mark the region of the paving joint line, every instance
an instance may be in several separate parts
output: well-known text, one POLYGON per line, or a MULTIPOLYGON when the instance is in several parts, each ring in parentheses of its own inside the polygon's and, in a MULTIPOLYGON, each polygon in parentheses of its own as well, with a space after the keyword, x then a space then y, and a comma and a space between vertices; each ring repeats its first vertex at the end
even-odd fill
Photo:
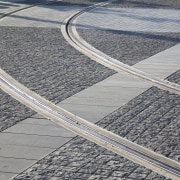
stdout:
POLYGON ((101 64, 118 72, 122 72, 123 71, 140 78, 145 80, 151 83, 156 86, 169 91, 172 91, 173 93, 180 94, 180 85, 153 76, 149 74, 139 70, 135 68, 125 64, 111 57, 96 49, 89 44, 83 39, 80 36, 77 31, 76 26, 76 22, 80 15, 95 8, 100 6, 104 6, 104 3, 99 3, 97 4, 89 7, 74 14, 66 19, 61 27, 61 32, 66 40, 68 41, 70 45, 71 45, 79 51, 86 55, 87 56, 101 64))

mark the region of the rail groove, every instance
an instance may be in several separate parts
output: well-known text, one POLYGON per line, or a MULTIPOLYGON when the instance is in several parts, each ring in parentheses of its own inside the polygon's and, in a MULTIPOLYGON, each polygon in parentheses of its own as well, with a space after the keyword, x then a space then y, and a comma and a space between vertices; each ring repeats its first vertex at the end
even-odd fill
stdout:
POLYGON ((61 0, 46 0, 43 2, 35 3, 31 5, 28 5, 24 7, 16 9, 12 11, 1 15, 0 17, 0 21, 4 19, 5 17, 10 16, 10 15, 18 12, 21 11, 34 7, 40 5, 44 5, 59 1, 63 1, 61 0))
POLYGON ((179 180, 180 176, 180 164, 175 161, 165 157, 148 149, 138 145, 123 138, 98 126, 83 119, 57 106, 31 91, 15 80, 1 69, 0 70, 0 86, 3 90, 22 103, 44 116, 48 118, 54 122, 75 133, 93 142, 94 142, 103 147, 121 155, 133 161, 149 168, 153 170, 158 173, 170 178, 179 180))
POLYGON ((0 86, 3 90, 22 103, 44 116, 48 118, 62 126, 67 129, 85 138, 98 144, 103 147, 121 155, 135 162, 143 165, 153 170, 158 173, 170 178, 179 180, 180 176, 180 164, 175 161, 165 157, 150 150, 127 140, 94 124, 87 121, 57 106, 38 95, 27 88, 18 82, 1 69, 0 70, 0 86))
POLYGON ((96 49, 89 44, 83 39, 80 37, 76 29, 76 22, 79 16, 86 12, 91 10, 97 7, 106 5, 107 3, 112 1, 110 1, 103 3, 99 3, 95 5, 89 7, 67 18, 61 26, 61 31, 65 38, 69 43, 70 44, 79 51, 101 64, 118 72, 122 72, 123 71, 140 78, 145 80, 151 83, 151 84, 160 88, 180 95, 180 85, 171 82, 166 80, 161 79, 139 70, 131 66, 125 64, 111 57, 96 49))

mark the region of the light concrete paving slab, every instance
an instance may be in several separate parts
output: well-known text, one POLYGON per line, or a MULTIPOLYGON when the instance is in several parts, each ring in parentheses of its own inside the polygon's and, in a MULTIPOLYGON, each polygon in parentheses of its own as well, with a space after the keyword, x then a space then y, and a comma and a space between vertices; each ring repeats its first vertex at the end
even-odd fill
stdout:
POLYGON ((178 44, 166 50, 155 55, 140 62, 134 65, 134 67, 150 74, 158 77, 163 79, 180 69, 180 44, 178 44))
POLYGON ((60 106, 64 106, 69 104, 70 106, 73 105, 84 105, 88 107, 87 109, 89 109, 88 105, 89 106, 99 106, 99 108, 112 107, 119 107, 126 103, 130 100, 136 95, 134 94, 139 94, 143 92, 144 92, 145 89, 135 88, 123 88, 123 91, 122 88, 112 87, 98 86, 100 87, 94 86, 95 90, 94 95, 96 96, 84 96, 84 98, 80 97, 80 94, 79 97, 74 96, 62 102, 60 106), (99 92, 96 92, 97 91, 99 92))
POLYGON ((4 131, 3 132, 23 134, 30 134, 42 136, 44 135, 45 136, 51 136, 55 137, 53 136, 66 137, 74 137, 75 134, 71 132, 70 132, 64 128, 63 129, 60 125, 59 127, 53 126, 46 126, 40 125, 34 124, 36 125, 30 124, 18 124, 9 128, 4 131))
POLYGON ((6 145, 0 144, 0 157, 15 158, 21 158, 33 160, 38 160, 40 158, 45 157, 43 156, 53 151, 55 149, 49 148, 45 148, 25 146, 8 145, 6 145))
POLYGON ((109 8, 101 7, 85 13, 81 15, 77 22, 78 28, 85 28, 89 29, 93 28, 113 30, 134 31, 133 32, 137 31, 152 32, 180 32, 180 12, 179 10, 169 9, 162 9, 140 8, 109 8))
POLYGON ((52 126, 59 127, 59 125, 53 122, 48 119, 43 118, 43 117, 39 115, 39 117, 41 117, 41 119, 31 118, 33 117, 28 118, 24 121, 19 122, 19 124, 34 124, 46 126, 52 126))
POLYGON ((122 73, 118 73, 113 75, 113 76, 108 77, 107 79, 96 84, 94 85, 97 86, 113 87, 130 88, 143 88, 145 89, 149 87, 149 83, 146 81, 135 77, 129 76, 127 76, 127 74, 123 72, 122 73))
POLYGON ((15 173, 19 173, 26 169, 28 167, 36 162, 38 160, 32 160, 22 159, 12 158, 8 158, 0 157, 0 172, 13 173, 13 174, 15 173))
POLYGON ((58 104, 60 107, 64 108, 69 111, 94 123, 101 119, 115 110, 125 104, 133 98, 138 95, 145 91, 147 89, 151 87, 151 85, 143 80, 134 77, 129 75, 129 74, 123 72, 121 73, 117 73, 101 82, 96 84, 93 86, 86 89, 63 101, 58 104))
MULTIPOLYGON (((48 120, 46 120, 37 113, 33 118, 29 118, 14 126, 0 133, 0 147, 2 148, 0 151, 0 177, 10 177, 14 176, 14 173, 19 173, 37 161, 33 159, 40 159, 55 148, 59 147, 68 141, 70 138, 75 136, 75 134, 68 131, 58 125, 58 126, 48 120)), ((101 119, 146 90, 152 85, 124 73, 118 73, 95 85, 57 104, 69 111, 94 123, 101 119)), ((179 32, 179 13, 175 10, 170 10, 134 9, 108 9, 99 8, 82 16, 78 22, 78 26, 82 28, 99 28, 135 31, 134 29, 143 31, 164 32, 179 32), (161 24, 157 26, 161 20, 165 20, 161 24), (97 18, 92 18, 97 16, 97 10, 99 13, 97 18), (85 16, 86 22, 82 21, 85 16)), ((42 27, 51 27, 59 28, 60 25, 65 18, 79 10, 79 7, 71 9, 70 7, 46 6, 38 6, 25 11, 19 12, 1 21, 2 26, 42 27)), ((164 54, 159 54, 137 64, 137 68, 143 69, 152 74, 164 78, 175 71, 179 65, 179 45, 178 47, 162 52, 164 54), (157 64, 164 65, 159 71, 159 65, 157 69, 157 64), (147 68, 147 63, 150 66, 147 68)))
POLYGON ((61 137, 44 136, 32 135, 22 134, 6 133, 4 132, 0 134, 0 146, 3 145, 9 145, 24 146, 31 147, 48 148, 55 149, 61 146, 71 139, 72 138, 63 137, 65 138, 61 137))
POLYGON ((70 104, 61 104, 60 106, 65 109, 71 112, 76 115, 81 117, 93 123, 94 123, 98 121, 103 117, 106 116, 109 112, 113 112, 115 108, 116 109, 119 107, 113 106, 115 107, 95 106, 90 106, 82 104, 83 105, 75 104, 76 105, 70 104))
POLYGON ((65 109, 77 115, 78 116, 79 116, 86 119, 87 120, 93 123, 97 122, 99 120, 103 117, 106 116, 110 112, 115 111, 113 110, 119 108, 115 106, 114 107, 98 106, 90 106, 83 104, 82 105, 76 104, 75 105, 71 104, 61 104, 60 106, 65 109))
POLYGON ((72 14, 82 9, 82 6, 81 8, 76 6, 77 7, 63 6, 56 6, 50 5, 52 6, 44 5, 38 5, 40 6, 33 7, 24 11, 21 11, 9 16, 1 21, 1 26, 9 26, 28 27, 43 27, 56 28, 60 28, 60 26, 65 18, 66 18, 72 14))
POLYGON ((19 3, 18 4, 17 2, 17 0, 7 0, 9 1, 0 0, 0 9, 1 9, 0 13, 0 17, 5 14, 10 13, 10 12, 18 10, 19 8, 23 8, 29 6, 26 4, 21 3, 20 2, 20 1, 24 1, 23 0, 19 0, 18 2, 19 2, 19 3))
POLYGON ((14 173, 10 173, 0 172, 0 179, 2 180, 6 180, 10 179, 16 175, 18 174, 14 173))

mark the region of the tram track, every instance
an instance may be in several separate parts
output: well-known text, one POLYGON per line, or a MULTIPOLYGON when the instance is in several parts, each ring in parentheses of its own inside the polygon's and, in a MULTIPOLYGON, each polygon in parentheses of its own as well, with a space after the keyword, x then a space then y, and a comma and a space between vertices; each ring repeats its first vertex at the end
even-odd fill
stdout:
POLYGON ((33 5, 28 5, 24 7, 19 8, 7 13, 1 15, 0 17, 0 21, 6 17, 21 11, 34 7, 40 5, 44 5, 59 1, 62 1, 60 0, 45 0, 45 2, 41 2, 32 4, 33 5))
POLYGON ((77 20, 82 14, 101 6, 105 6, 108 2, 112 2, 110 1, 103 3, 99 3, 95 5, 89 7, 67 18, 61 26, 61 31, 66 40, 76 49, 97 62, 107 67, 116 71, 117 72, 121 72, 123 71, 128 73, 139 78, 143 79, 147 81, 153 85, 165 90, 175 93, 180 95, 180 85, 171 82, 151 75, 147 73, 128 65, 121 62, 105 54, 97 49, 93 47, 80 37, 77 31, 76 26, 77 20))
MULTIPOLYGON (((14 79, 1 69, 0 70, 0 85, 3 90, 22 103, 44 116, 50 119, 54 122, 75 133, 89 140, 98 144, 103 147, 121 155, 133 161, 151 169, 160 174, 173 179, 180 179, 180 164, 177 162, 152 151, 127 140, 94 124, 87 121, 57 106, 36 94, 25 87, 14 79)), ((16 13, 17 11, 13 12, 16 13)))

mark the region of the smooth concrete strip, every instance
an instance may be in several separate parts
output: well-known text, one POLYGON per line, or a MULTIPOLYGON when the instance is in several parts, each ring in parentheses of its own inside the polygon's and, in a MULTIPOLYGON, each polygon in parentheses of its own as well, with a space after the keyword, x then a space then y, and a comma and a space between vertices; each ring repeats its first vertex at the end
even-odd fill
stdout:
POLYGON ((29 134, 43 136, 53 136, 57 137, 57 136, 65 138, 64 137, 70 138, 75 136, 75 134, 71 132, 70 132, 64 128, 63 128, 60 126, 48 126, 33 124, 16 124, 16 125, 9 128, 4 131, 3 132, 23 134, 29 134))
POLYGON ((40 6, 33 7, 24 11, 21 11, 11 15, 10 17, 2 19, 4 20, 2 21, 1 22, 1 26, 29 27, 40 27, 55 28, 59 28, 62 23, 64 19, 80 10, 82 10, 82 7, 77 7, 79 6, 74 7, 66 6, 60 6, 50 5, 52 6, 44 5, 38 5, 40 6))
POLYGON ((60 137, 44 136, 33 135, 23 134, 5 133, 0 133, 0 146, 3 145, 11 145, 22 146, 33 147, 44 148, 48 148, 55 149, 59 147, 68 141, 68 140, 72 138, 68 138, 66 137, 64 138, 60 137))
POLYGON ((97 8, 83 14, 79 17, 77 24, 78 28, 96 29, 115 30, 131 31, 136 32, 136 31, 151 32, 180 32, 180 25, 179 21, 180 17, 180 13, 179 10, 169 9, 163 9, 141 8, 110 8, 100 7, 102 8, 97 8))
POLYGON ((44 118, 43 117, 39 115, 41 118, 37 119, 38 118, 34 118, 32 117, 28 118, 24 121, 19 122, 19 124, 33 124, 47 126, 54 126, 58 127, 60 126, 54 123, 48 119, 44 118))
POLYGON ((0 179, 2 180, 6 180, 10 179, 16 175, 18 173, 12 173, 0 172, 0 179))
POLYGON ((45 154, 48 154, 54 150, 55 149, 49 148, 43 148, 26 146, 9 145, 6 145, 0 144, 0 157, 13 158, 11 157, 16 158, 22 158, 30 160, 37 160, 43 157, 44 157, 45 154))
POLYGON ((180 69, 180 44, 178 44, 168 49, 153 56, 142 61, 132 66, 140 70, 148 73, 154 76, 156 76, 163 79, 180 69))
POLYGON ((123 72, 114 75, 95 85, 88 88, 81 92, 74 95, 58 104, 61 107, 73 113, 94 123, 101 119, 115 110, 128 102, 135 97, 143 92, 147 89, 151 87, 148 83, 135 77, 131 76, 129 76, 129 74, 123 72))
MULTIPOLYGON (((0 177, 10 177, 14 176, 14 173, 19 173, 37 161, 29 158, 35 158, 39 159, 47 154, 48 149, 54 149, 66 143, 71 137, 76 135, 72 133, 43 119, 39 114, 32 117, 35 117, 26 120, 8 129, 0 134, 0 146, 3 148, 1 154, 0 161, 0 177), (33 151, 38 148, 38 154, 31 154, 30 149, 33 151), (6 153, 6 149, 11 149, 7 147, 13 147, 15 149, 6 153)), ((58 105, 92 122, 96 122, 104 117, 136 96, 140 94, 146 89, 150 87, 150 85, 142 80, 130 76, 125 73, 120 73, 114 75, 103 81, 65 100, 58 105)), ((40 27, 58 27, 63 19, 79 9, 73 10, 74 9, 67 11, 63 6, 63 10, 59 7, 52 6, 47 8, 47 6, 39 6, 30 10, 19 12, 10 18, 1 21, 1 25, 15 26, 40 27)), ((170 74, 172 66, 168 65, 169 69, 165 68, 161 70, 166 78, 170 74)), ((173 59, 175 56, 173 51, 169 57, 169 52, 167 49, 167 54, 164 55, 173 59)), ((164 61, 157 61, 161 58, 157 58, 153 61, 164 64, 164 61)), ((147 64, 142 64, 138 66, 145 69, 147 64)), ((152 74, 156 68, 151 67, 151 72, 152 74)), ((150 58, 145 61, 149 63, 150 58)), ((174 61, 168 61, 168 57, 167 62, 171 63, 174 61)), ((163 54, 161 59, 165 58, 163 54)), ((172 73, 175 71, 173 67, 172 73)), ((177 47, 176 51, 178 51, 177 47)))
POLYGON ((32 160, 22 159, 12 158, 8 158, 0 157, 0 172, 10 173, 17 174, 21 172, 31 165, 35 163, 38 160, 32 160))
POLYGON ((42 121, 39 123, 33 124, 28 122, 31 120, 28 117, 27 122, 18 124, 0 133, 0 167, 1 177, 9 178, 14 176, 21 172, 36 162, 37 160, 42 158, 67 142, 76 135, 57 125, 49 121, 41 119, 33 119, 33 121, 42 121))
MULTIPOLYGON (((114 75, 99 83, 89 88, 84 90, 65 100, 58 104, 69 111, 94 123, 101 119, 127 102, 143 92, 151 86, 151 85, 144 81, 140 79, 134 77, 122 72, 114 75)), ((34 118, 29 118, 14 126, 4 131, 0 136, 0 146, 5 147, 3 144, 5 139, 12 139, 7 141, 6 147, 11 145, 20 146, 32 146, 31 149, 36 146, 49 147, 55 148, 62 145, 75 135, 75 134, 65 130, 64 128, 58 127, 53 123, 44 119, 42 116, 37 114, 32 117, 34 118), (55 143, 52 143, 52 138, 58 138, 55 143)), ((3 158, 2 163, 6 164, 7 168, 5 169, 1 163, 0 168, 0 172, 6 172, 17 173, 22 171, 27 167, 36 161, 28 160, 29 155, 24 149, 24 153, 21 155, 16 152, 9 154, 9 156, 18 157, 25 157, 28 159, 18 159, 18 161, 13 158, 3 158), (21 165, 13 166, 13 162, 20 163, 21 160, 23 164, 22 168, 21 165)), ((146 68, 146 66, 151 58, 155 65, 158 63, 164 63, 161 61, 159 62, 159 58, 154 57, 149 58, 144 61, 139 66, 139 62, 136 66, 142 67, 146 68)), ((163 78, 169 75, 175 71, 175 69, 172 70, 173 72, 166 71, 166 68, 161 68, 160 72, 163 72, 163 78)), ((163 59, 163 56, 167 56, 168 50, 161 52, 159 56, 163 59)), ((42 151, 42 155, 39 154, 39 159, 47 153, 42 151)), ((152 68, 151 69, 151 73, 155 72, 156 68, 152 68)), ((170 64, 177 61, 165 61, 170 64)), ((3 156, 8 155, 5 152, 0 155, 3 156)), ((172 54, 171 58, 172 60, 174 56, 172 54)), ((170 52, 173 49, 169 48, 170 52)), ((171 69, 172 66, 167 66, 171 69)))

